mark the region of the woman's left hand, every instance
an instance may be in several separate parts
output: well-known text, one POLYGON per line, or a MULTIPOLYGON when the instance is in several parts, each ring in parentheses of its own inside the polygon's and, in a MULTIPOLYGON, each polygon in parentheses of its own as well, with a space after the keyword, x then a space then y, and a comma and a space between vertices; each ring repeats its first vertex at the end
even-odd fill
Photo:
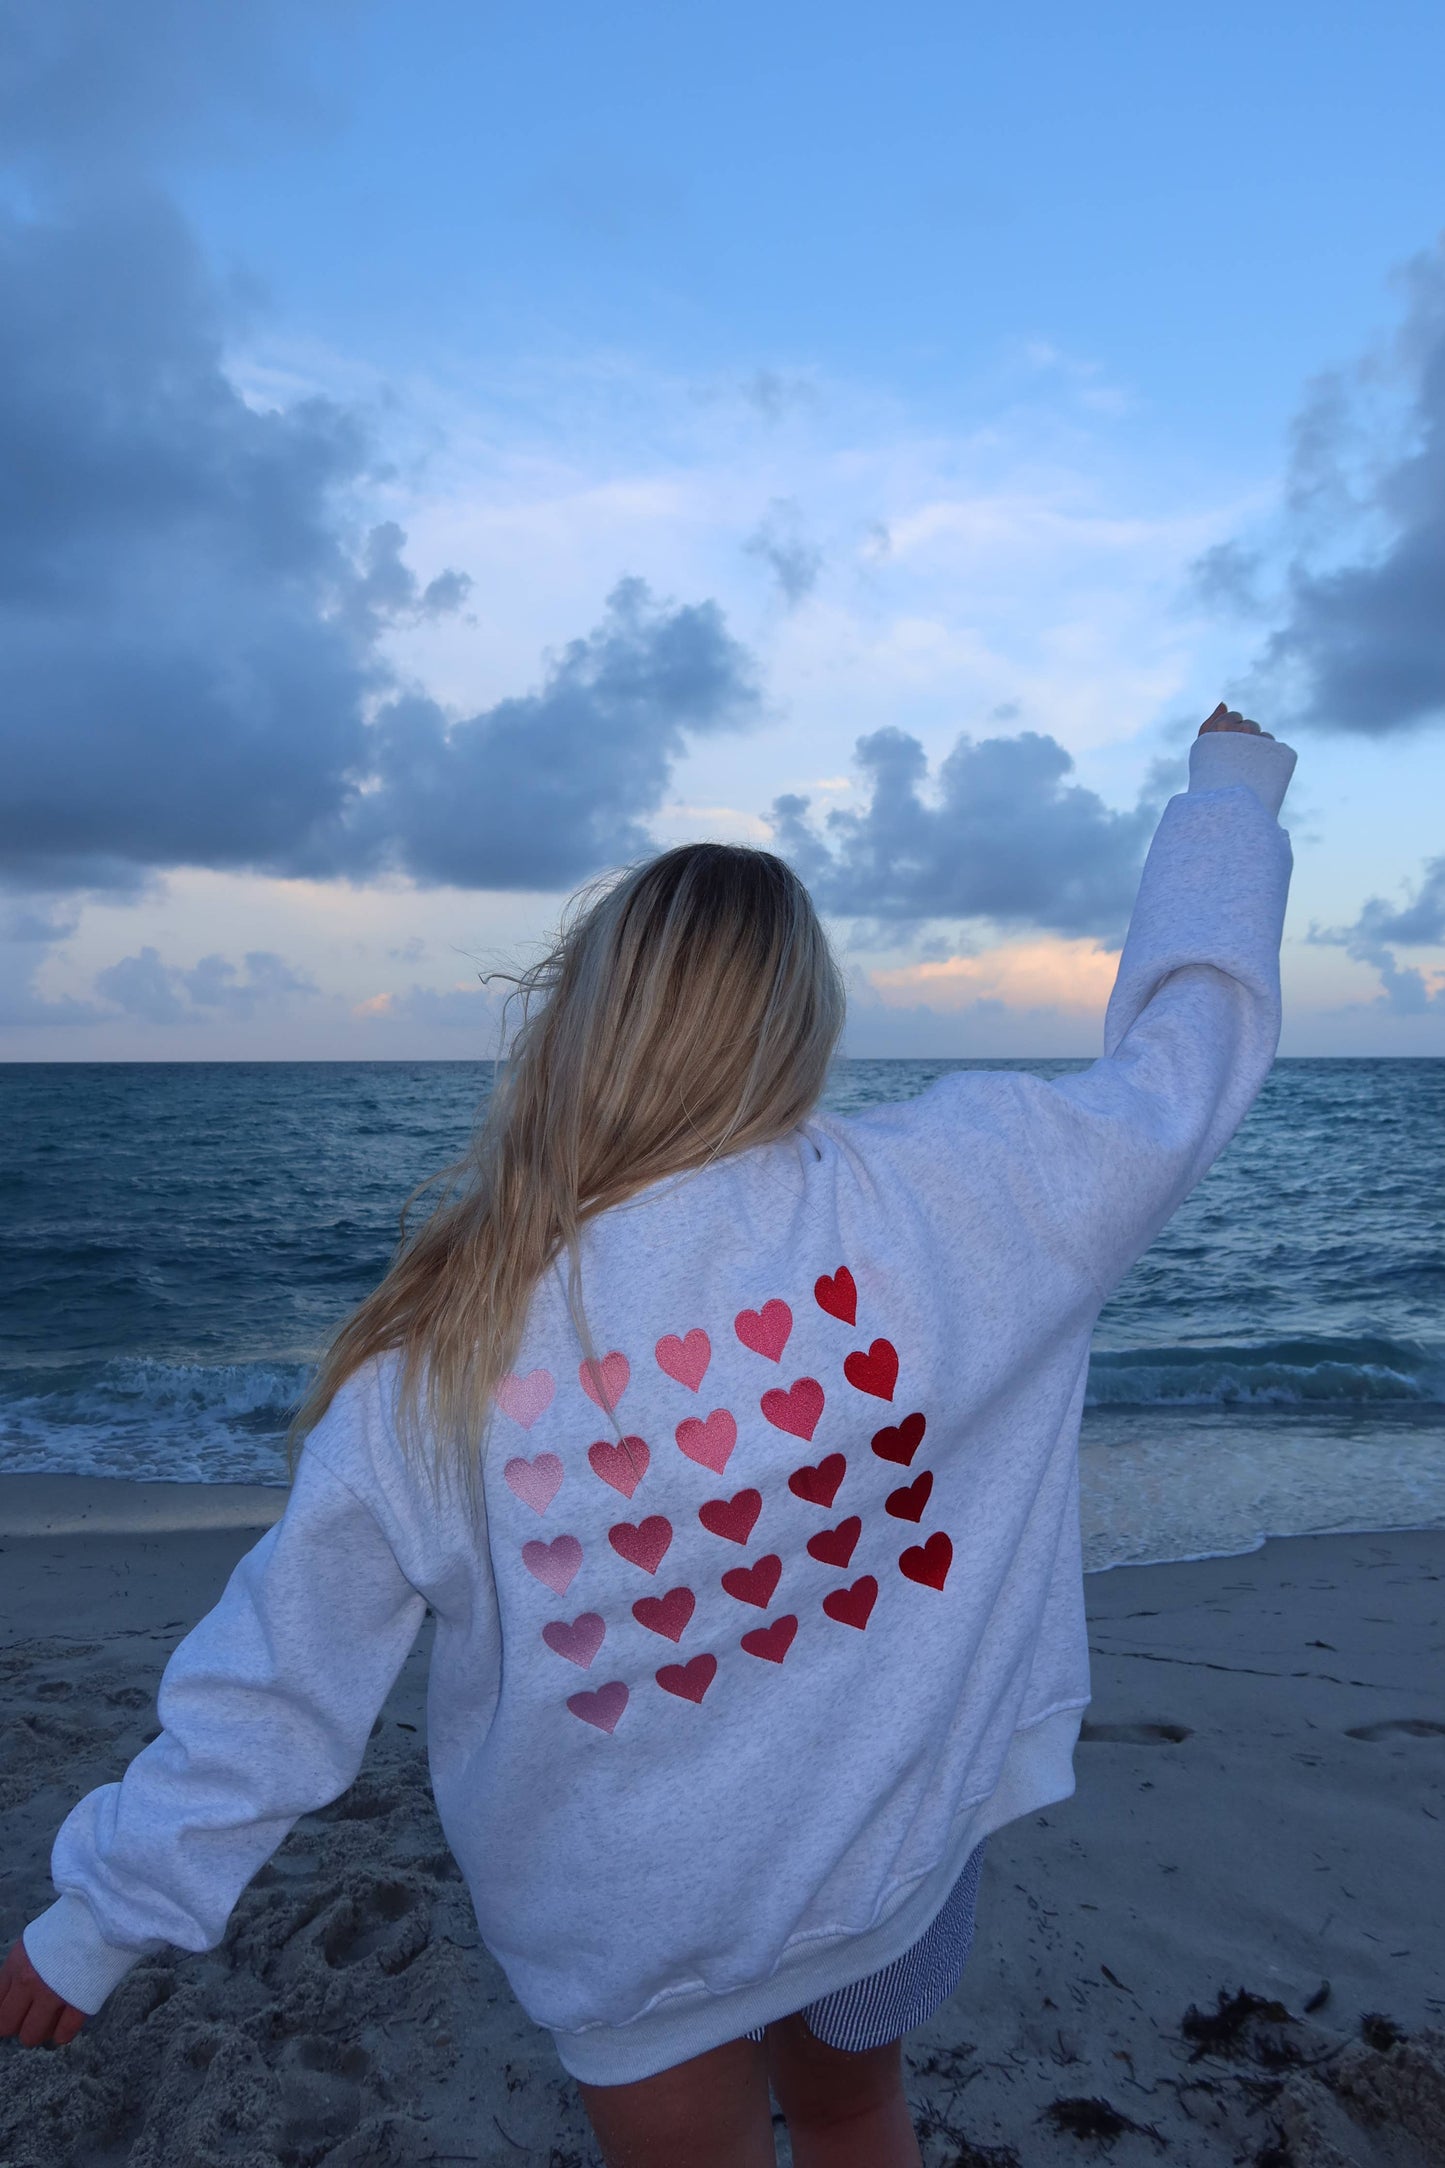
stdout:
POLYGON ((64 2001, 41 1978, 30 1961, 22 1939, 17 1939, 0 1971, 0 2037, 17 2037, 21 2046, 68 2045, 87 2021, 87 2014, 64 2001))

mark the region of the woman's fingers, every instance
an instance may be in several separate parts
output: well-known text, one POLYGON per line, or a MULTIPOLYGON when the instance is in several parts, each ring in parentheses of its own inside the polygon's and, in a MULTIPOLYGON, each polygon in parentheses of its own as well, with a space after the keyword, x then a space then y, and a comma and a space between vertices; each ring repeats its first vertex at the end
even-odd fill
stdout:
POLYGON ((1272 733, 1262 730, 1258 723, 1227 707, 1225 703, 1220 702, 1212 713, 1200 726, 1200 735, 1210 731, 1225 730, 1248 733, 1272 738, 1272 733))

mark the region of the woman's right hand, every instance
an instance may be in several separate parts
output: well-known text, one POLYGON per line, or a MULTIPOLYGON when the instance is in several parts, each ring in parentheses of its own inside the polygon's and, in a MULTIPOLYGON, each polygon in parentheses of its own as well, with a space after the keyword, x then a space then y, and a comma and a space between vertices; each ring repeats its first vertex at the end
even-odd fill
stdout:
POLYGON ((1199 734, 1223 730, 1244 732, 1271 738, 1274 734, 1264 730, 1255 722, 1245 718, 1237 711, 1229 709, 1222 701, 1207 719, 1201 724, 1199 734))

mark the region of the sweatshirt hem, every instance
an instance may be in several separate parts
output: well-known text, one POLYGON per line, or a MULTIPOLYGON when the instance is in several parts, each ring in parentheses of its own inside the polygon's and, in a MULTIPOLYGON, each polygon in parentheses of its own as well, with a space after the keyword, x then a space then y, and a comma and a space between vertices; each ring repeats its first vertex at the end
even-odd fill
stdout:
POLYGON ((863 1933, 808 1938, 811 1949, 791 1962, 785 1960, 767 1979, 718 1993, 697 1987, 622 2025, 590 2025, 573 2031, 548 2026, 564 2068, 575 2080, 600 2086, 632 2082, 653 2075, 763 2025, 787 2016, 813 2001, 869 1976, 904 1954, 936 1918, 969 1857, 981 1840, 1008 1822, 1070 1796, 1075 1788, 1072 1760, 1087 1698, 1052 1713, 1015 1734, 993 1793, 965 1808, 954 1822, 947 1853, 879 1925, 863 1933))
POLYGON ((79 1894, 67 1891, 22 1930, 22 1941, 32 1965, 48 1987, 64 2001, 91 2016, 96 2015, 114 1988, 142 1958, 166 1947, 165 1941, 153 1940, 140 1949, 110 1944, 100 1933, 90 1906, 79 1894))

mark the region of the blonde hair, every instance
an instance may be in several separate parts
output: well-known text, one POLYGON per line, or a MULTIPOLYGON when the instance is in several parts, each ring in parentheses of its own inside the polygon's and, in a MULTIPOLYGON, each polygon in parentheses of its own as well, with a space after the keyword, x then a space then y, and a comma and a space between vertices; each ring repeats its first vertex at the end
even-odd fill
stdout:
POLYGON ((288 1471, 294 1481, 298 1443, 319 1420, 344 1382, 373 1355, 399 1350, 399 1436, 406 1454, 427 1464, 433 1480, 459 1476, 475 1516, 482 1446, 494 1392, 515 1359, 535 1283, 565 1247, 568 1307, 603 1407, 602 1377, 581 1301, 579 1231, 585 1222, 644 1186, 787 1134, 820 1098, 844 1020, 845 985, 809 896, 796 874, 776 855, 752 847, 700 842, 677 847, 578 891, 549 952, 524 972, 484 974, 510 980, 524 1012, 466 1154, 410 1192, 401 1210, 399 1247, 383 1279, 337 1331, 287 1432, 288 1471), (416 1198, 439 1182, 460 1186, 408 1241, 407 1216, 416 1198), (423 1371, 430 1454, 416 1433, 423 1371))

